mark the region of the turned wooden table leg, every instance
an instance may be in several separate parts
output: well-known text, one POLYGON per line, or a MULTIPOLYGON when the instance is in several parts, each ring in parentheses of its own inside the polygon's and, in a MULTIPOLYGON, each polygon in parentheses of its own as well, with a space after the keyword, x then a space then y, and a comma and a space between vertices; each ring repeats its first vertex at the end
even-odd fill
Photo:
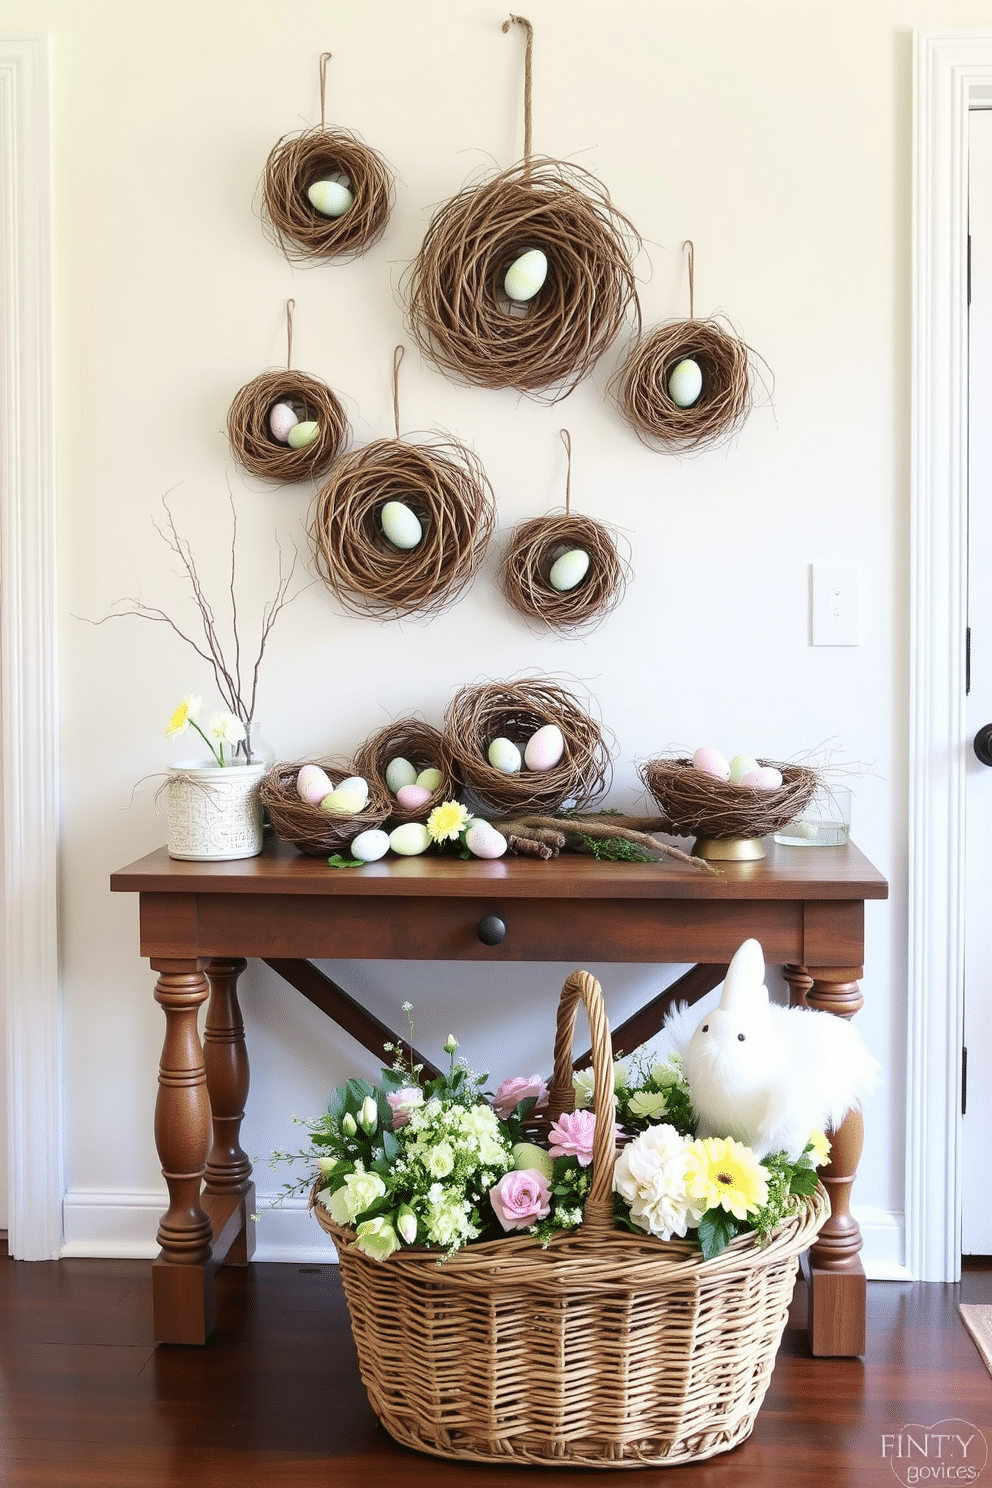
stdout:
MULTIPOLYGON (((831 1214, 809 1252, 810 1305, 809 1310, 810 1343, 814 1355, 858 1356, 865 1352, 866 1277, 859 1256, 863 1243, 860 1229, 850 1210, 851 1193, 863 1147, 863 1119, 859 1108, 849 1112, 839 1128, 829 1133, 832 1146, 830 1161, 820 1172, 831 1201, 831 1214)), ((859 983, 863 968, 813 969, 805 1005, 849 1019, 863 1004, 859 983)))
POLYGON ((169 1194, 169 1208, 162 1217, 157 1236, 162 1251, 153 1266, 153 1294, 156 1341, 192 1343, 204 1342, 213 1325, 213 1270, 211 1264, 211 1221, 199 1202, 210 1138, 210 1109, 204 1064, 197 1025, 197 1011, 208 995, 208 985, 198 962, 151 961, 159 974, 154 996, 165 1012, 166 1024, 155 1113, 155 1138, 169 1194))
MULTIPOLYGON (((251 1218, 255 1204, 251 1162, 240 1144, 241 1125, 248 1097, 250 1069, 236 984, 247 963, 243 958, 211 959, 205 967, 210 993, 203 1040, 207 1086, 212 1114, 213 1141, 205 1171, 204 1194, 219 1201, 217 1210, 237 1211, 241 1223, 223 1258, 229 1264, 246 1265, 255 1249, 255 1224, 251 1218)), ((214 1213, 214 1231, 222 1229, 220 1213, 214 1213)))

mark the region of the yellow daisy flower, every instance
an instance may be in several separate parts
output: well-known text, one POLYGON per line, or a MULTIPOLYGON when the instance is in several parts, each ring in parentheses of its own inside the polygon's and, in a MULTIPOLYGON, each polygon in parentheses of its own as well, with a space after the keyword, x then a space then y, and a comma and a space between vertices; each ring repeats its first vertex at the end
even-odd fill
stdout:
POLYGON ((186 733, 192 721, 198 714, 201 704, 201 698, 193 695, 185 695, 173 713, 167 726, 166 737, 177 737, 186 733))
POLYGON ((766 1203, 768 1196, 767 1172, 749 1148, 732 1138, 712 1137, 693 1141, 687 1149, 686 1189, 691 1199, 704 1201, 707 1208, 721 1207, 743 1221, 766 1203))
POLYGON ((825 1133, 819 1130, 813 1130, 810 1135, 810 1145, 812 1149, 810 1156, 814 1167, 820 1167, 829 1160, 831 1149, 831 1144, 825 1133))
POLYGON ((431 840, 437 843, 449 839, 455 841, 470 819, 470 813, 464 805, 454 801, 445 801, 431 811, 426 823, 427 830, 431 840))

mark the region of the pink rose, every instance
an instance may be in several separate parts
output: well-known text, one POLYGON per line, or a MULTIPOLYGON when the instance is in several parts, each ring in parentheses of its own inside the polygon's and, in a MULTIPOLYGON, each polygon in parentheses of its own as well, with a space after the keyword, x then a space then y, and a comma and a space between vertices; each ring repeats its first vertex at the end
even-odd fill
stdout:
POLYGON ((418 1087, 404 1087, 395 1092, 386 1093, 386 1099, 393 1113, 392 1129, 397 1130, 406 1124, 412 1111, 423 1104, 424 1097, 422 1089, 418 1087))
POLYGON ((591 1164, 595 1126, 595 1116, 591 1111, 579 1110, 571 1113, 563 1113, 549 1129, 549 1153, 553 1158, 576 1157, 581 1168, 591 1164))
POLYGON ((497 1218, 505 1231, 527 1228, 550 1214, 550 1189, 548 1181, 543 1174, 532 1168, 506 1173, 489 1193, 489 1199, 497 1218))
POLYGON ((535 1101, 534 1109, 539 1109, 547 1104, 548 1090, 546 1083, 539 1074, 529 1077, 514 1077, 503 1081, 493 1096, 491 1104, 500 1120, 506 1120, 514 1114, 518 1103, 532 1096, 535 1101))

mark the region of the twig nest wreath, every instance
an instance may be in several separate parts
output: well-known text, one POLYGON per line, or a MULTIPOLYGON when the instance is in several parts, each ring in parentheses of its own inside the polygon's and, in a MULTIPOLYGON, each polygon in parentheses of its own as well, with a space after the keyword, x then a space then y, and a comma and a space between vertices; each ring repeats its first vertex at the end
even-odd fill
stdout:
POLYGON ((500 562, 499 581, 508 603, 522 615, 544 621, 552 630, 569 631, 592 625, 610 613, 621 601, 626 587, 626 566, 619 556, 614 535, 609 528, 594 519, 570 511, 571 442, 567 430, 560 431, 569 458, 565 510, 523 522, 513 529, 500 562))
POLYGON ((395 378, 403 348, 398 348, 394 366, 395 439, 380 439, 342 458, 318 492, 310 531, 318 572, 346 610, 392 618, 439 612, 453 600, 474 575, 482 561, 496 525, 495 495, 477 455, 455 439, 433 439, 430 444, 411 444, 400 440, 395 378))
MULTIPOLYGON (((351 800, 351 790, 340 790, 362 773, 349 764, 338 761, 313 761, 302 763, 284 763, 276 765, 262 778, 259 797, 277 835, 307 855, 324 855, 343 850, 359 833, 381 826, 391 813, 388 793, 378 779, 365 777, 362 782, 367 788, 367 796, 361 805, 361 791, 351 800), (317 797, 323 783, 318 781, 306 800, 301 793, 301 772, 313 772, 313 776, 325 776, 332 790, 317 797)), ((304 773, 303 784, 308 783, 304 773)))
POLYGON ((693 248, 690 242, 682 245, 689 250, 690 319, 669 322, 638 338, 610 386, 623 417, 646 445, 674 452, 688 452, 732 438, 748 416, 753 405, 755 375, 753 350, 714 319, 693 318, 693 248))
POLYGON ((320 59, 321 126, 281 137, 270 153, 263 174, 263 222, 269 235, 290 262, 354 258, 382 237, 391 211, 394 178, 382 158, 351 132, 327 127, 324 122, 327 52, 320 59))
POLYGON ((455 770, 463 781, 488 806, 507 812, 554 812, 567 803, 581 808, 607 789, 612 763, 600 725, 585 713, 574 696, 558 683, 542 678, 527 678, 514 682, 476 684, 458 690, 445 713, 444 730, 455 770))
POLYGON ((424 354, 441 370, 480 387, 547 393, 551 402, 566 396, 589 372, 620 331, 628 311, 637 301, 631 259, 642 243, 630 220, 615 208, 606 190, 589 172, 550 158, 530 156, 530 89, 532 30, 530 23, 514 15, 502 30, 517 22, 527 28, 524 161, 480 184, 470 185, 436 211, 409 275, 408 303, 410 327, 424 354))
POLYGON ((320 379, 301 372, 288 370, 264 372, 238 390, 227 416, 227 434, 233 458, 248 472, 267 480, 288 483, 321 477, 329 470, 348 438, 348 422, 338 396, 320 379))
POLYGON ((411 821, 423 821, 428 813, 444 801, 452 799, 459 787, 447 741, 443 733, 432 725, 415 717, 408 717, 387 725, 372 734, 356 752, 353 762, 357 773, 380 787, 390 801, 389 820, 393 824, 411 821), (404 805, 396 793, 419 786, 429 794, 413 805, 404 805))
POLYGON ((773 790, 733 783, 694 765, 690 758, 658 759, 645 762, 640 770, 642 781, 668 820, 666 830, 677 836, 697 836, 696 851, 703 857, 747 857, 764 856, 759 847, 737 849, 734 843, 752 843, 781 829, 804 811, 818 784, 818 774, 810 768, 765 760, 755 761, 759 767, 779 771, 782 784, 773 790))

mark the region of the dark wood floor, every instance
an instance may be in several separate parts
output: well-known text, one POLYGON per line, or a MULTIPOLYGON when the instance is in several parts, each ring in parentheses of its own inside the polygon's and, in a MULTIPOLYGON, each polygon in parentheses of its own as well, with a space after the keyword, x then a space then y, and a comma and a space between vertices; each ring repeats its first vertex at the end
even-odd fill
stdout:
MULTIPOLYGON (((149 1265, 136 1261, 76 1260, 28 1264, 0 1259, 0 1483, 5 1488, 135 1488, 331 1485, 335 1488, 448 1488, 452 1485, 543 1485, 564 1480, 723 1488, 882 1488, 897 1481, 882 1453, 882 1436, 911 1421, 928 1427, 951 1416, 974 1424, 992 1451, 992 1382, 957 1314, 958 1301, 992 1302, 992 1268, 969 1267, 960 1286, 869 1283, 869 1349, 863 1360, 811 1360, 801 1330, 790 1323, 753 1437, 732 1452, 711 1461, 658 1473, 641 1469, 603 1472, 478 1467, 421 1456, 396 1445, 376 1424, 360 1383, 336 1268, 257 1264, 244 1271, 224 1270, 219 1277, 219 1328, 204 1349, 152 1346, 149 1265)), ((798 1294, 792 1318, 799 1322, 803 1298, 798 1294)), ((992 1484, 992 1460, 981 1477, 992 1484)))

